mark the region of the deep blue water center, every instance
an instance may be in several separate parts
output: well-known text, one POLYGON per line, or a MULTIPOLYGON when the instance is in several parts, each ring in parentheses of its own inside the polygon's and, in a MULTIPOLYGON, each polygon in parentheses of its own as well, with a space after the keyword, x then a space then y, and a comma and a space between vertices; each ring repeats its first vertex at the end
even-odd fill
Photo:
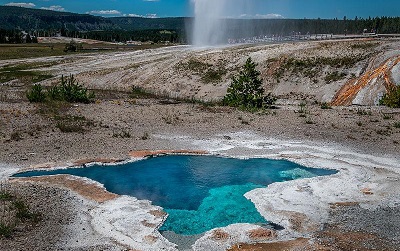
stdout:
POLYGON ((235 223, 266 223, 265 219, 259 214, 252 202, 246 199, 243 195, 247 192, 256 188, 265 187, 274 182, 279 182, 288 180, 332 174, 336 171, 321 169, 307 168, 285 160, 274 160, 258 158, 252 159, 239 159, 208 156, 171 155, 150 158, 126 164, 111 166, 96 165, 84 168, 74 168, 50 171, 36 171, 17 174, 16 177, 24 177, 63 174, 69 174, 89 178, 104 184, 107 190, 120 195, 128 195, 143 199, 151 200, 156 205, 163 207, 169 216, 160 230, 173 231, 178 234, 190 235, 202 233, 213 228, 226 226, 235 223))

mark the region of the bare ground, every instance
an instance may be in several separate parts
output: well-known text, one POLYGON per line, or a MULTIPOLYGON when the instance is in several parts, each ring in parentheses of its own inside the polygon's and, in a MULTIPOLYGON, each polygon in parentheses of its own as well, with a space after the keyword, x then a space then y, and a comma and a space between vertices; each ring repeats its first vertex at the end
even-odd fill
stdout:
MULTIPOLYGON (((91 104, 29 104, 24 97, 24 88, 16 82, 2 84, 3 97, 0 101, 0 159, 3 166, 31 167, 36 166, 61 166, 81 159, 110 159, 119 160, 128 158, 129 152, 137 150, 199 150, 192 144, 186 144, 179 140, 171 141, 172 137, 204 140, 218 138, 230 139, 237 132, 253 132, 263 138, 295 140, 325 145, 339 145, 357 152, 378 156, 393 156, 396 161, 400 149, 400 110, 371 106, 351 106, 322 109, 318 102, 323 101, 324 90, 332 99, 344 81, 312 88, 312 83, 301 78, 293 82, 293 76, 287 75, 288 86, 284 87, 285 81, 278 83, 272 78, 265 84, 281 97, 276 109, 255 113, 244 112, 231 108, 193 103, 166 102, 162 99, 150 99, 132 98, 128 91, 132 85, 139 85, 159 93, 180 93, 184 96, 208 99, 219 98, 224 92, 230 76, 225 76, 219 84, 205 84, 199 82, 200 75, 188 71, 176 76, 176 58, 185 62, 191 57, 202 58, 213 64, 221 57, 229 57, 220 60, 228 62, 226 69, 236 69, 249 54, 259 62, 273 62, 263 57, 278 58, 282 51, 293 57, 305 55, 328 54, 332 51, 332 46, 325 46, 323 50, 319 44, 300 43, 292 46, 277 45, 266 51, 256 46, 231 49, 229 53, 209 53, 205 51, 190 51, 171 49, 172 53, 161 50, 153 52, 101 55, 71 56, 45 70, 54 74, 74 73, 81 82, 95 90, 98 100, 91 104), (66 123, 77 128, 77 132, 66 133, 60 130, 60 123, 66 123), (292 86, 300 86, 303 81, 307 82, 291 93, 292 86), (179 84, 179 79, 187 81, 187 85, 179 84)), ((394 250, 398 247, 400 232, 392 223, 399 215, 399 207, 391 205, 374 210, 359 208, 356 204, 332 209, 329 220, 322 230, 314 233, 310 239, 301 239, 281 244, 240 245, 231 250, 324 250, 394 250), (373 226, 367 222, 378 222, 373 226)), ((111 240, 105 240, 98 247, 85 243, 79 244, 80 239, 72 230, 67 220, 82 209, 80 197, 58 186, 38 184, 21 185, 20 193, 29 201, 31 206, 46 215, 42 223, 31 230, 21 232, 13 239, 0 239, 1 246, 8 250, 19 250, 30 245, 40 250, 51 249, 61 244, 66 231, 75 236, 70 238, 79 242, 72 248, 89 250, 125 249, 111 240)), ((361 75, 363 66, 369 62, 365 61, 347 71, 361 75)), ((253 155, 251 151, 242 148, 244 154, 253 155)), ((91 231, 92 238, 99 238, 95 231, 91 231)), ((42 60, 56 61, 61 59, 49 58, 42 60)), ((22 61, 13 61, 0 64, 18 63, 22 61)))

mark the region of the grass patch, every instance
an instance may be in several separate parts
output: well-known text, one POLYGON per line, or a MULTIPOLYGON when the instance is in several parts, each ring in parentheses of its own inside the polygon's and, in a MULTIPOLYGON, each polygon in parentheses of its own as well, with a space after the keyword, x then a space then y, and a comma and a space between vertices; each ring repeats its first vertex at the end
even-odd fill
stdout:
POLYGON ((123 130, 119 132, 114 132, 113 135, 113 137, 118 138, 131 138, 131 134, 127 131, 125 130, 123 130))
MULTIPOLYGON (((64 43, 49 43, 27 44, 0 44, 0 60, 30 58, 45 57, 65 55, 69 53, 64 52, 65 47, 69 42, 68 40, 64 43)), ((167 47, 164 45, 156 44, 152 45, 148 44, 144 44, 139 46, 119 45, 110 44, 104 43, 88 44, 82 43, 82 50, 78 53, 99 52, 122 51, 131 51, 149 49, 153 49, 163 47, 167 47)))
POLYGON ((353 49, 362 49, 366 50, 368 49, 372 49, 378 46, 380 44, 378 43, 355 43, 357 44, 352 44, 351 47, 353 49))
POLYGON ((64 101, 72 103, 88 103, 93 102, 95 97, 94 93, 89 91, 84 87, 78 83, 76 81, 72 74, 68 77, 61 76, 61 83, 57 85, 51 87, 44 91, 43 87, 39 84, 33 85, 26 95, 30 102, 45 102, 46 100, 55 101, 64 101))
POLYGON ((14 198, 15 197, 10 194, 6 192, 0 192, 0 201, 8 201, 14 198))
POLYGON ((305 123, 311 125, 311 124, 315 124, 312 120, 308 118, 308 119, 305 120, 305 123))
POLYGON ((66 55, 63 51, 65 45, 63 44, 24 44, 20 44, 16 45, 16 44, 11 45, 7 44, 2 44, 0 47, 0 60, 14 59, 27 58, 44 57, 53 56, 66 55))
POLYGON ((150 139, 150 135, 146 132, 142 135, 141 140, 146 140, 150 139))
POLYGON ((384 120, 388 120, 393 119, 393 115, 390 114, 382 113, 383 114, 382 117, 384 120))
POLYGON ((325 79, 326 83, 329 83, 338 81, 344 79, 347 75, 347 74, 342 72, 340 73, 337 71, 333 71, 335 72, 329 73, 325 76, 325 79))
POLYGON ((357 110, 357 114, 361 116, 365 116, 366 115, 371 116, 372 114, 373 113, 369 110, 365 110, 360 108, 358 109, 357 110))
POLYGON ((299 104, 299 110, 297 110, 297 113, 304 114, 308 113, 307 112, 307 104, 302 102, 302 103, 299 104))
POLYGON ((47 65, 43 65, 31 63, 32 64, 23 64, 7 66, 0 68, 0 83, 3 83, 8 82, 12 80, 18 79, 19 80, 23 83, 36 83, 52 77, 53 76, 44 72, 32 70, 33 69, 41 67, 45 67, 47 65))
POLYGON ((15 225, 12 224, 8 224, 0 223, 0 236, 4 236, 4 237, 8 238, 12 237, 13 231, 14 231, 15 225))
MULTIPOLYGON (((311 79, 315 80, 315 76, 319 74, 324 68, 328 66, 335 69, 339 69, 348 68, 352 67, 359 62, 369 57, 371 55, 353 55, 355 56, 333 57, 324 57, 302 58, 289 58, 283 57, 279 59, 274 59, 275 62, 280 62, 280 66, 275 69, 273 75, 275 79, 279 82, 279 79, 283 76, 285 72, 292 74, 300 74, 311 79)), ((335 72, 330 73, 325 77, 325 81, 329 83, 333 81, 337 81, 342 79, 348 76, 344 73, 340 73, 337 71, 333 71, 335 72)))
POLYGON ((93 121, 87 120, 85 117, 81 116, 74 116, 70 115, 62 116, 57 115, 53 118, 57 121, 56 126, 61 132, 66 133, 82 133, 86 131, 88 127, 94 126, 95 125, 93 121))
POLYGON ((23 139, 21 132, 17 131, 15 131, 11 133, 10 138, 11 141, 19 141, 23 139))
POLYGON ((321 105, 321 109, 332 109, 332 108, 329 103, 325 102, 324 101, 321 105))
POLYGON ((40 214, 31 212, 29 208, 25 203, 24 201, 20 200, 15 200, 14 202, 13 200, 13 205, 16 210, 16 218, 23 221, 29 220, 37 223, 40 219, 40 214))
POLYGON ((19 225, 26 222, 32 224, 36 224, 42 219, 41 214, 37 213, 31 211, 29 207, 24 201, 13 195, 10 192, 11 187, 4 183, 0 182, 0 236, 7 238, 11 238, 19 225))
POLYGON ((208 84, 213 83, 217 83, 221 82, 222 78, 226 75, 227 71, 221 63, 220 63, 216 65, 206 63, 193 58, 191 58, 188 62, 184 63, 181 63, 177 65, 177 69, 183 70, 190 71, 200 76, 200 79, 203 83, 208 84))
POLYGON ((201 79, 202 82, 207 84, 212 83, 217 83, 221 82, 222 78, 226 75, 226 71, 227 70, 218 68, 219 69, 209 69, 204 73, 202 74, 201 79))
POLYGON ((136 86, 132 86, 130 94, 131 99, 132 98, 156 98, 157 96, 157 95, 152 93, 141 87, 136 86))

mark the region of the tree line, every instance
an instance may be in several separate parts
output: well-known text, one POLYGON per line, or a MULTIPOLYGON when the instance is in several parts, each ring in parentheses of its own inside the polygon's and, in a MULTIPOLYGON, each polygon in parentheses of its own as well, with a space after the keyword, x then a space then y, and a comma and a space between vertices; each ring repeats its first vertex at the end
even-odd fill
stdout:
POLYGON ((30 43, 38 43, 38 41, 37 36, 18 30, 8 30, 0 29, 0 43, 3 44, 11 44, 30 43))
MULTIPOLYGON (((100 30, 92 29, 88 26, 84 29, 68 24, 60 25, 58 29, 53 27, 45 29, 32 27, 28 29, 14 28, 10 29, 2 28, 0 23, 0 43, 24 43, 37 42, 37 37, 64 36, 74 38, 82 38, 113 42, 140 41, 142 42, 149 41, 156 43, 168 41, 172 43, 190 43, 190 34, 186 30, 192 31, 193 19, 189 18, 158 19, 132 18, 127 18, 110 19, 114 24, 113 28, 100 30), (118 28, 121 24, 126 29, 118 28), (132 25, 131 31, 127 28, 132 25)), ((348 19, 344 17, 340 19, 242 19, 228 19, 224 20, 229 38, 238 39, 256 36, 269 35, 287 36, 294 34, 360 34, 364 32, 373 32, 383 34, 400 34, 400 17, 384 17, 348 19)))

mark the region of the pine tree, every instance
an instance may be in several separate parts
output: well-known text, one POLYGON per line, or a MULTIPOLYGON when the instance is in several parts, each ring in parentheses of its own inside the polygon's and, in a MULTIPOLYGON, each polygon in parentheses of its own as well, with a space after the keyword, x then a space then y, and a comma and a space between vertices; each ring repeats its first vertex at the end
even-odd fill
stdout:
POLYGON ((273 104, 276 100, 270 95, 264 97, 264 90, 262 86, 262 79, 259 78, 260 72, 256 70, 257 64, 253 62, 250 56, 243 67, 238 76, 234 76, 226 94, 223 100, 223 104, 235 107, 250 108, 261 108, 265 106, 269 106, 273 104))

